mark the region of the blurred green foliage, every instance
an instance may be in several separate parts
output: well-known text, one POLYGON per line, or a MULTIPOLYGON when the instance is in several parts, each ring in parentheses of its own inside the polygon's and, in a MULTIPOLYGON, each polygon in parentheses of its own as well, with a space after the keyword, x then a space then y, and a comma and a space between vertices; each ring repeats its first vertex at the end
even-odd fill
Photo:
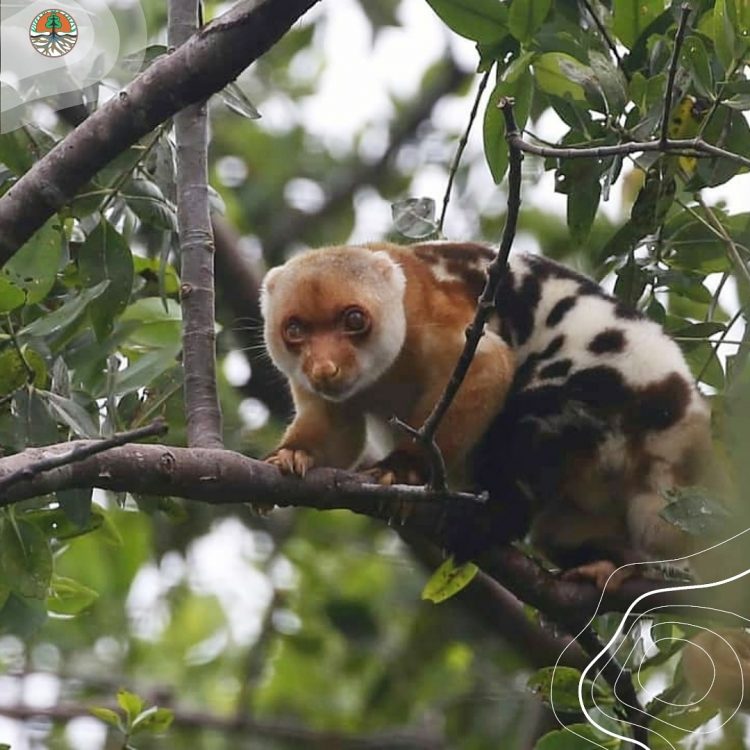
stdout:
MULTIPOLYGON (((414 561, 394 531, 346 513, 277 512, 266 520, 238 510, 150 497, 129 497, 73 489, 18 504, 0 511, 0 685, 18 691, 37 673, 53 675, 59 705, 98 708, 102 734, 86 747, 193 748, 378 746, 391 747, 529 748, 538 742, 538 750, 625 745, 586 724, 574 724, 579 737, 559 729, 526 685, 533 654, 517 654, 455 601, 436 607, 418 597, 429 572, 414 561)), ((123 153, 21 249, 0 274, 0 446, 7 455, 34 446, 133 428, 165 415, 173 444, 184 442, 180 358, 179 259, 176 255, 172 135, 166 125, 123 153)), ((747 4, 736 0, 694 0, 690 31, 679 58, 673 110, 665 112, 664 91, 680 4, 653 0, 580 3, 527 0, 426 0, 449 29, 477 44, 476 66, 492 76, 483 116, 484 148, 472 139, 459 168, 445 231, 495 241, 502 229, 507 155, 498 97, 515 96, 517 123, 543 138, 551 121, 559 145, 605 145, 657 137, 664 116, 672 138, 700 136, 737 154, 750 157, 747 4)), ((747 170, 731 160, 646 155, 569 161, 526 157, 518 244, 570 263, 601 279, 672 332, 713 401, 719 448, 732 482, 747 488, 750 412, 745 315, 749 284, 750 212, 735 213, 703 189, 740 180, 747 170), (548 207, 552 190, 565 197, 564 217, 548 207), (618 196, 621 210, 600 210, 608 195, 618 196)), ((390 95, 381 122, 365 122, 347 138, 331 138, 308 124, 306 107, 331 69, 325 34, 340 9, 322 5, 224 93, 211 100, 210 176, 216 205, 239 232, 255 269, 280 263, 298 247, 340 243, 380 225, 364 215, 417 195, 421 185, 447 181, 450 159, 467 120, 433 116, 443 105, 471 109, 471 93, 452 61, 432 60, 412 97, 390 95), (447 84, 422 106, 421 97, 447 74, 447 84)), ((220 381, 227 447, 261 456, 273 446, 287 416, 246 400, 235 372, 239 352, 257 365, 262 354, 249 348, 247 333, 260 323, 243 317, 243 290, 224 286, 218 290, 219 362, 233 362, 220 381)), ((62 117, 56 127, 32 125, 0 137, 0 195, 71 127, 62 117)), ((351 1, 345 10, 368 28, 372 47, 399 29, 419 0, 351 1)), ((645 662, 642 678, 678 682, 677 652, 664 642, 645 662)), ((73 720, 62 718, 33 730, 45 748, 77 748, 73 720)), ((717 711, 667 710, 672 742, 680 742, 717 711)), ((552 695, 571 724, 579 721, 576 674, 561 675, 552 695)), ((163 37, 165 5, 143 2, 154 45, 163 37)), ((703 747, 738 748, 739 720, 733 719, 703 747)), ((530 681, 542 700, 553 691, 545 672, 530 681)), ((688 513, 711 514, 694 495, 688 513)), ((596 625, 605 636, 613 625, 605 616, 596 625)), ((674 506, 675 523, 689 516, 674 506)), ((224 6, 208 4, 208 19, 224 6)))

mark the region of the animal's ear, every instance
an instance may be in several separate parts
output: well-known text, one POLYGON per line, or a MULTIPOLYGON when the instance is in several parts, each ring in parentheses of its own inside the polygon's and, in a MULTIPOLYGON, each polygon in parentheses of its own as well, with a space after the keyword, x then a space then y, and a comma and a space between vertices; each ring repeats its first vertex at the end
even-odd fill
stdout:
POLYGON ((262 316, 266 319, 270 301, 270 297, 273 293, 274 287, 279 275, 281 272, 281 267, 275 267, 267 272, 262 283, 260 293, 260 304, 262 316))
POLYGON ((406 283, 405 275, 400 265, 392 259, 390 255, 386 252, 381 250, 373 253, 373 257, 374 265, 386 281, 395 285, 401 293, 405 289, 406 283))

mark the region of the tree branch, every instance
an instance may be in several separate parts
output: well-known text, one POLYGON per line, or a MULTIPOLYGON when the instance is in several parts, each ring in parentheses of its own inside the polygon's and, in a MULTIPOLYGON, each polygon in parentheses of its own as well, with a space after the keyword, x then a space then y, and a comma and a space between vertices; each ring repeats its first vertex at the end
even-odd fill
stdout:
POLYGON ((485 73, 481 79, 468 120, 466 128, 458 144, 454 158, 450 168, 449 177, 444 196, 440 218, 438 224, 438 229, 442 234, 445 219, 455 177, 458 170, 463 153, 466 147, 471 130, 477 114, 480 103, 494 66, 491 66, 485 73))
MULTIPOLYGON (((214 246, 209 209, 207 152, 208 134, 206 101, 189 105, 175 115, 177 212, 181 267, 180 299, 182 304, 184 392, 188 446, 210 448, 223 448, 220 408, 216 384, 214 266, 214 246)), ((170 0, 168 31, 170 49, 183 44, 197 28, 198 0, 170 0)))
POLYGON ((624 69, 621 57, 613 40, 589 0, 581 0, 583 5, 589 14, 603 39, 615 58, 618 68, 621 70, 627 81, 630 81, 630 74, 624 69))
POLYGON ((518 132, 513 115, 511 99, 503 97, 498 104, 506 119, 506 130, 510 153, 509 158, 508 192, 506 220, 497 256, 488 267, 486 284, 478 301, 475 316, 466 333, 466 343, 445 390, 417 434, 418 439, 429 449, 431 460, 431 487, 438 489, 445 487, 445 466, 434 439, 439 424, 453 400, 465 377, 480 341, 486 322, 494 308, 496 290, 505 271, 515 235, 520 205, 522 152, 511 137, 518 132))
MULTIPOLYGON (((4 505, 4 493, 11 487, 20 482, 30 480, 45 472, 81 461, 89 457, 136 440, 151 436, 164 435, 168 429, 166 422, 161 419, 157 419, 149 425, 125 432, 116 434, 110 438, 93 442, 73 443, 71 449, 33 461, 18 469, 0 477, 0 505, 4 505)), ((58 444, 64 447, 66 444, 58 444)))
POLYGON ((750 159, 706 142, 702 138, 657 140, 641 142, 634 141, 595 147, 559 147, 541 146, 524 141, 520 133, 506 135, 511 144, 521 151, 539 156, 564 159, 585 158, 600 158, 644 152, 667 152, 699 158, 722 157, 746 167, 750 167, 750 159))
MULTIPOLYGON (((282 476, 275 467, 228 450, 176 447, 153 444, 128 443, 18 481, 0 497, 0 507, 63 489, 91 486, 115 491, 180 497, 215 505, 252 503, 283 507, 306 507, 321 510, 345 509, 383 521, 400 520, 405 528, 441 545, 445 504, 454 503, 456 511, 481 515, 489 510, 470 493, 430 491, 418 486, 365 484, 367 478, 345 471, 324 468, 312 469, 304 479, 282 476), (405 506, 409 508, 408 518, 402 517, 405 506)), ((592 583, 561 580, 510 545, 492 549, 477 561, 481 568, 520 600, 557 619, 590 617, 608 611, 624 611, 637 596, 668 586, 668 581, 640 578, 628 579, 617 591, 601 593, 592 583)), ((44 460, 52 460, 88 446, 101 445, 101 441, 84 440, 25 450, 0 460, 0 479, 44 460)), ((642 603, 643 610, 658 606, 677 607, 711 602, 711 591, 672 591, 652 596, 642 603)))
POLYGON ((5 263, 24 242, 53 214, 73 198, 78 190, 118 154, 188 104, 201 101, 236 78, 241 71, 265 52, 318 0, 244 0, 202 29, 170 55, 156 61, 116 96, 108 101, 31 168, 0 200, 0 264, 5 263))
POLYGON ((690 6, 685 2, 681 7, 681 14, 677 31, 675 36, 673 52, 669 69, 664 101, 664 109, 661 126, 661 135, 659 141, 662 145, 666 143, 668 139, 668 131, 670 114, 672 109, 673 91, 675 78, 677 70, 679 58, 679 54, 683 43, 691 10, 690 6))

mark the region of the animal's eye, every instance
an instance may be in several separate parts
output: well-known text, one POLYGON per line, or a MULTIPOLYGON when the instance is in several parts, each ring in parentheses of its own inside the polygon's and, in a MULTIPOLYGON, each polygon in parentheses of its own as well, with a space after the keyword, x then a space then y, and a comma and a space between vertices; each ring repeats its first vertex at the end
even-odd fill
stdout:
POLYGON ((297 344, 301 343, 304 337, 304 326, 300 320, 296 318, 290 318, 285 324, 283 330, 283 335, 286 342, 290 344, 297 344))
POLYGON ((344 312, 343 319, 343 326, 347 333, 355 333, 353 334, 364 333, 369 327, 370 323, 369 318, 363 310, 357 307, 351 307, 344 312))

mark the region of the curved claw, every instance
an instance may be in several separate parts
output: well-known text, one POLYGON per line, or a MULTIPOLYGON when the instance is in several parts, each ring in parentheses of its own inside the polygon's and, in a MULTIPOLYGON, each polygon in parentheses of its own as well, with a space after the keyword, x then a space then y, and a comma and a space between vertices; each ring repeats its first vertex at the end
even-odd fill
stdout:
POLYGON ((314 466, 314 459, 309 453, 303 450, 287 448, 280 448, 265 459, 265 462, 275 466, 284 474, 289 474, 304 477, 309 469, 314 466))

